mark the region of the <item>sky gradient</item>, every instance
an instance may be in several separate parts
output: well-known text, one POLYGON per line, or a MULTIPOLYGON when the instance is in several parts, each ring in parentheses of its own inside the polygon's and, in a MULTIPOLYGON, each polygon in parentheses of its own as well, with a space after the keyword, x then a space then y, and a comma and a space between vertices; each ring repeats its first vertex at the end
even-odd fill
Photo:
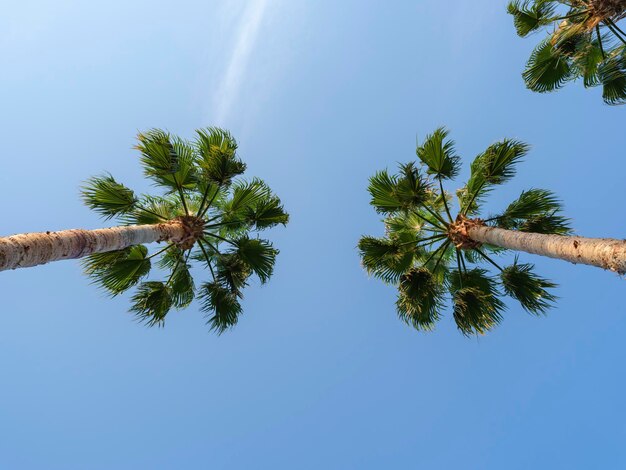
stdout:
POLYGON ((536 263, 538 273, 559 283, 559 304, 544 318, 532 317, 511 301, 502 325, 484 337, 468 339, 459 334, 449 313, 431 334, 415 332, 396 319, 394 289, 364 274, 355 247, 361 234, 381 234, 381 221, 368 203, 367 180, 375 171, 415 159, 415 141, 445 124, 464 159, 463 182, 473 156, 505 136, 527 141, 533 148, 512 182, 493 193, 487 208, 495 212, 531 186, 556 191, 578 235, 623 238, 625 214, 621 203, 626 169, 623 146, 624 109, 603 105, 599 89, 584 90, 579 82, 547 96, 526 91, 519 73, 538 38, 518 39, 503 1, 307 1, 301 0, 45 2, 32 0, 6 5, 0 18, 2 166, 0 185, 3 212, 0 234, 108 226, 80 202, 79 187, 88 177, 107 171, 138 192, 150 190, 133 147, 136 132, 157 126, 189 138, 195 129, 215 124, 232 130, 249 175, 266 179, 291 214, 291 223, 270 233, 280 252, 274 277, 265 287, 255 283, 245 291, 244 314, 235 329, 219 337, 210 333, 197 306, 169 314, 165 328, 145 328, 128 315, 128 295, 109 299, 84 277, 76 260, 0 274, 0 374, 0 469, 264 468, 333 469, 423 468, 428 469, 615 469, 626 468, 624 378, 624 279, 598 269, 522 254, 522 261, 536 263))

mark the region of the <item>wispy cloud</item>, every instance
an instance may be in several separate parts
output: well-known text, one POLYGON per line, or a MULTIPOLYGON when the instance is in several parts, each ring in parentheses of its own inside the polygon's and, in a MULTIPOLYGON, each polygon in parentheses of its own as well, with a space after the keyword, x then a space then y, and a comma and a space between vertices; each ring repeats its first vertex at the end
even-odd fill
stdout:
POLYGON ((216 123, 223 123, 228 117, 237 98, 243 80, 246 75, 251 54, 258 37, 262 22, 271 0, 248 0, 238 25, 235 44, 228 65, 214 96, 214 118, 216 123))

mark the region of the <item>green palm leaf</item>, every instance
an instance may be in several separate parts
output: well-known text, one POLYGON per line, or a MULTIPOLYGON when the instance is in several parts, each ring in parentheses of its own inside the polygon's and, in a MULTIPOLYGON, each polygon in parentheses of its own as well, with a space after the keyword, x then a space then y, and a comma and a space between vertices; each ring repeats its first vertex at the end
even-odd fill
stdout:
POLYGON ((251 239, 247 237, 243 237, 235 241, 237 247, 236 254, 250 269, 254 273, 259 277, 262 284, 266 283, 272 275, 275 262, 278 252, 269 241, 261 239, 251 239))
POLYGON ((540 189, 530 189, 521 193, 517 200, 511 202, 503 214, 495 218, 497 227, 508 229, 517 229, 523 231, 531 231, 530 226, 542 226, 541 221, 551 220, 554 223, 548 225, 554 225, 558 222, 558 228, 556 232, 548 232, 542 231, 538 233, 567 233, 569 230, 566 219, 557 215, 562 209, 562 204, 551 191, 540 189))
POLYGON ((477 268, 460 272, 456 270, 451 271, 449 275, 449 289, 453 296, 454 307, 453 315, 458 328, 464 335, 482 334, 496 326, 501 322, 502 318, 501 314, 505 307, 500 299, 495 280, 489 276, 486 270, 477 268))
POLYGON ((515 176, 515 166, 528 152, 529 146, 521 141, 506 139, 502 141, 492 145, 482 154, 476 160, 481 173, 487 184, 495 185, 504 183, 515 176))
POLYGON ((390 176, 386 170, 377 173, 374 177, 370 178, 369 191, 372 197, 371 204, 376 208, 379 213, 389 213, 417 209, 430 199, 431 196, 429 184, 419 172, 413 163, 400 166, 400 176, 390 176))
POLYGON ((400 278, 412 265, 415 255, 414 251, 405 247, 405 249, 398 243, 394 241, 386 239, 382 239, 368 236, 365 236, 360 239, 358 247, 363 265, 369 274, 381 279, 387 283, 396 283, 400 278))
POLYGON ((416 212, 410 212, 408 213, 388 216, 384 221, 386 232, 390 238, 397 238, 401 236, 407 235, 410 237, 414 237, 419 234, 424 224, 424 220, 418 216, 416 212))
POLYGON ((277 196, 271 195, 270 196, 257 202, 255 205, 247 208, 244 219, 258 230, 263 230, 280 224, 284 226, 289 222, 289 216, 286 212, 280 200, 277 196))
POLYGON ((173 304, 171 288, 162 282, 151 281, 142 283, 138 286, 136 294, 131 298, 132 304, 130 312, 135 314, 138 319, 150 326, 163 326, 166 316, 173 304))
POLYGON ((400 318, 408 324, 419 330, 429 331, 433 330, 436 322, 440 317, 440 309, 442 308, 444 299, 444 290, 429 270, 424 268, 416 268, 409 271, 401 276, 398 287, 399 293, 396 305, 400 318))
POLYGON ((373 177, 371 177, 368 189, 372 197, 371 203, 379 213, 389 213, 399 211, 402 207, 401 203, 396 193, 397 178, 389 175, 387 170, 377 172, 373 177))
POLYGON ((572 230, 570 226, 570 220, 567 218, 557 214, 545 214, 528 219, 519 224, 516 228, 519 232, 524 232, 546 234, 550 234, 567 235, 572 233, 572 230))
POLYGON ((211 182, 220 186, 229 186, 233 178, 243 173, 247 166, 236 156, 237 144, 235 140, 229 132, 218 128, 211 127, 197 131, 198 138, 196 144, 198 155, 197 164, 202 169, 203 178, 211 182))
POLYGON ((484 334, 496 326, 502 321, 501 312, 503 308, 502 302, 498 299, 476 288, 467 287, 459 290, 454 293, 453 300, 454 304, 453 315, 456 324, 458 328, 464 335, 468 336, 476 334, 484 334))
POLYGON ((460 171, 460 157, 455 154, 454 142, 447 138, 449 131, 443 127, 435 130, 432 134, 427 136, 425 141, 422 145, 418 147, 416 152, 418 157, 428 168, 428 173, 435 175, 443 179, 451 179, 457 176, 460 171))
POLYGON ((525 70, 523 73, 523 77, 528 88, 533 91, 543 93, 553 91, 560 88, 575 77, 570 59, 560 50, 552 46, 551 42, 546 40, 540 43, 532 53, 525 70))
POLYGON ((171 273, 170 278, 167 284, 171 287, 172 304, 177 308, 185 308, 193 301, 195 294, 195 287, 193 279, 189 270, 189 266, 183 258, 183 254, 181 251, 180 256, 171 273))
POLYGON ((555 296, 549 293, 546 289, 555 288, 556 284, 538 276, 532 272, 534 265, 530 264, 518 264, 516 259, 514 264, 505 268, 500 275, 503 287, 506 294, 518 300, 524 309, 530 313, 537 314, 543 314, 551 307, 556 298, 555 296))
POLYGON ((598 75, 603 87, 603 98, 606 103, 612 105, 618 105, 626 103, 626 48, 622 48, 622 53, 613 55, 600 65, 598 69, 598 75))
POLYGON ((502 184, 516 175, 515 167, 528 152, 529 146, 521 141, 506 139, 488 147, 486 151, 478 155, 472 163, 470 177, 466 185, 458 194, 461 206, 465 214, 477 212, 481 197, 491 190, 492 186, 502 184))
POLYGON ((151 266, 150 260, 147 256, 148 251, 146 247, 142 245, 136 245, 126 249, 112 252, 92 254, 85 258, 83 262, 84 269, 87 275, 92 278, 93 282, 99 285, 112 295, 117 295, 127 290, 139 282, 140 279, 149 273, 151 266))
POLYGON ((130 224, 145 225, 162 223, 185 214, 184 209, 179 200, 171 197, 145 196, 145 194, 137 203, 134 208, 123 216, 122 219, 125 223, 130 224))
POLYGON ((216 280, 221 284, 229 288, 234 293, 239 293, 241 289, 247 285, 247 279, 251 276, 252 271, 249 265, 245 263, 243 259, 235 252, 221 254, 216 259, 216 280))
MULTIPOLYGON (((598 73, 599 67, 603 60, 603 54, 597 39, 592 41, 588 40, 580 45, 580 46, 573 57, 573 63, 578 75, 582 76, 584 85, 587 88, 596 86, 600 84, 600 78, 598 73)), ((606 37, 602 40, 605 41, 606 37)))
POLYGON ((259 204, 268 200, 271 196, 271 191, 267 185, 261 180, 256 178, 249 182, 238 182, 233 186, 232 197, 224 202, 221 208, 225 217, 225 221, 236 220, 245 218, 249 211, 254 210, 259 204))
POLYGON ((133 191, 125 186, 117 182, 110 174, 106 176, 93 177, 88 180, 81 190, 83 200, 86 205, 97 212, 106 219, 125 214, 134 209, 137 200, 133 191))
POLYGON ((508 13, 512 15, 514 20, 514 25, 519 36, 524 37, 530 33, 537 30, 541 27, 549 24, 553 21, 553 17, 555 12, 555 2, 547 1, 535 2, 515 0, 509 3, 507 9, 508 13))
POLYGON ((202 302, 201 307, 202 311, 208 315, 208 323, 211 329, 221 334, 236 324, 242 311, 237 294, 226 288, 218 283, 204 283, 201 288, 200 298, 202 302))
POLYGON ((183 141, 161 130, 154 129, 138 135, 138 143, 135 147, 142 153, 141 162, 144 167, 144 174, 155 181, 159 185, 168 188, 170 192, 185 189, 191 189, 195 187, 197 178, 194 166, 194 157, 193 150, 183 141))

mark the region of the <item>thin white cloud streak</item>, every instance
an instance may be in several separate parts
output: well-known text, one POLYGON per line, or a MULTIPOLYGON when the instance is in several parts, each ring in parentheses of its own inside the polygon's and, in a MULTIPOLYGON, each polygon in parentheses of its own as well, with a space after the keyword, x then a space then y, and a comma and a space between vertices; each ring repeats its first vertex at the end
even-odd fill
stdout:
POLYGON ((214 118, 217 123, 222 123, 227 119, 238 96, 242 82, 246 74, 251 55, 258 37, 263 18, 269 5, 270 0, 249 0, 242 15, 238 29, 237 40, 228 65, 213 100, 215 105, 214 118))

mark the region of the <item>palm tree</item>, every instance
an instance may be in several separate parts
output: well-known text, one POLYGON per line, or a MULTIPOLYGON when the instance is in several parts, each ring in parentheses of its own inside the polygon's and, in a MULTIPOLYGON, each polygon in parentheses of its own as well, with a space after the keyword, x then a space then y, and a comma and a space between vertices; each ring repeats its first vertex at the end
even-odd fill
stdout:
POLYGON ((519 262, 516 255, 510 265, 503 267, 493 258, 510 250, 522 251, 605 268, 622 274, 626 273, 626 240, 592 239, 572 236, 568 220, 561 213, 561 204, 551 191, 536 189, 525 190, 498 215, 480 218, 480 210, 485 198, 495 187, 508 181, 515 175, 515 165, 527 154, 528 146, 522 142, 505 139, 490 146, 473 161, 469 180, 457 193, 458 206, 457 215, 453 217, 454 206, 451 195, 444 190, 443 181, 454 179, 460 173, 460 159, 446 129, 440 127, 416 148, 421 167, 413 163, 400 165, 398 174, 392 175, 385 170, 377 173, 370 179, 371 204, 384 218, 385 235, 381 237, 363 236, 358 245, 363 266, 370 274, 398 288, 396 307, 401 319, 419 330, 432 330, 440 317, 449 293, 456 325, 464 335, 483 333, 500 323, 505 306, 501 296, 505 294, 517 300, 525 310, 533 314, 543 314, 556 299, 550 291, 556 284, 535 274, 533 265, 519 262))
POLYGON ((559 89, 570 81, 581 78, 585 87, 593 87, 602 85, 604 102, 613 105, 624 104, 626 100, 626 33, 617 25, 626 15, 626 0, 514 0, 508 4, 508 11, 513 17, 518 36, 524 37, 532 32, 548 26, 553 25, 546 39, 540 42, 532 53, 522 76, 528 88, 536 92, 547 92, 559 89))
POLYGON ((210 327, 220 333, 237 323, 242 310, 240 303, 242 291, 254 273, 263 284, 271 277, 278 250, 273 247, 271 242, 251 235, 279 224, 286 225, 288 217, 279 199, 262 180, 256 178, 249 181, 235 179, 247 169, 236 153, 237 143, 230 133, 218 128, 196 130, 197 137, 191 142, 157 129, 139 134, 137 148, 140 152, 144 173, 161 191, 161 195, 138 195, 108 174, 89 179, 82 189, 84 203, 106 219, 116 218, 121 226, 95 230, 72 230, 17 235, 0 239, 0 271, 37 265, 60 259, 81 258, 86 274, 113 297, 137 285, 130 310, 147 325, 162 325, 171 308, 186 308, 197 294, 201 302, 201 310, 207 314, 210 327), (190 268, 194 262, 210 272, 210 280, 196 288, 190 268), (158 267, 163 280, 145 280, 154 264, 158 267), (162 241, 165 246, 150 254, 145 244, 162 241))

